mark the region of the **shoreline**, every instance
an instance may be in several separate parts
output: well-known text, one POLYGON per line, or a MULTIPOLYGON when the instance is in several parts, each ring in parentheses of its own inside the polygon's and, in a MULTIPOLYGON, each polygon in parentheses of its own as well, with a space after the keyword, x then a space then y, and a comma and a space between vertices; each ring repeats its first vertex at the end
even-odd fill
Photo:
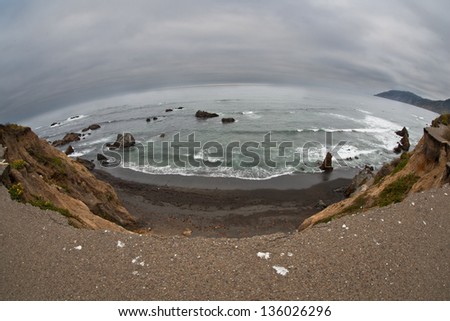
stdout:
POLYGON ((121 168, 101 167, 98 161, 96 164, 96 171, 100 171, 105 172, 115 177, 125 180, 143 184, 205 190, 252 190, 265 189, 288 190, 299 190, 311 187, 318 184, 329 182, 339 179, 352 179, 361 170, 357 168, 339 168, 327 173, 300 173, 283 175, 267 179, 246 179, 231 177, 219 177, 189 176, 174 174, 156 174, 140 172, 127 168, 121 168))
POLYGON ((171 175, 162 180, 160 175, 150 175, 128 170, 105 171, 96 169, 93 172, 96 177, 112 185, 126 209, 138 220, 138 229, 146 231, 150 228, 152 233, 159 235, 180 235, 187 230, 191 231, 192 236, 215 237, 234 237, 238 238, 277 233, 293 233, 304 220, 322 209, 317 206, 320 199, 328 206, 345 198, 340 189, 349 185, 353 174, 349 179, 350 171, 336 171, 335 175, 305 174, 277 177, 269 180, 253 181, 228 178, 211 178, 171 175))

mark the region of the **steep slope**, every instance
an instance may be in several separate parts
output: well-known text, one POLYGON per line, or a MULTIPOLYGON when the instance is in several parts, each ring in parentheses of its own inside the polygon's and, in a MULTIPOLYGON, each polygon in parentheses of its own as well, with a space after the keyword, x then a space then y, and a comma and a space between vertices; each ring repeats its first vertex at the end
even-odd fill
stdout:
POLYGON ((439 100, 439 101, 430 100, 430 99, 423 98, 411 92, 405 91, 393 90, 383 92, 375 95, 375 96, 389 99, 405 103, 426 109, 438 113, 442 114, 446 113, 450 113, 450 99, 443 101, 439 100))
POLYGON ((450 145, 449 141, 450 131, 450 126, 442 124, 442 120, 447 118, 442 116, 433 122, 436 127, 425 128, 423 136, 412 153, 404 153, 400 159, 391 164, 384 166, 377 175, 373 183, 350 197, 340 202, 333 204, 322 211, 308 218, 299 226, 299 230, 303 230, 316 224, 322 222, 326 222, 334 218, 358 212, 364 211, 372 207, 381 207, 402 201, 408 194, 442 186, 450 181, 450 145))
POLYGON ((5 158, 9 164, 2 176, 2 181, 9 191, 12 198, 21 201, 46 209, 55 210, 68 217, 70 223, 74 226, 91 229, 125 230, 120 226, 130 227, 135 223, 134 219, 122 205, 113 189, 110 185, 98 180, 83 166, 51 146, 45 141, 40 139, 28 128, 15 125, 0 125, 0 143, 6 147, 5 158))

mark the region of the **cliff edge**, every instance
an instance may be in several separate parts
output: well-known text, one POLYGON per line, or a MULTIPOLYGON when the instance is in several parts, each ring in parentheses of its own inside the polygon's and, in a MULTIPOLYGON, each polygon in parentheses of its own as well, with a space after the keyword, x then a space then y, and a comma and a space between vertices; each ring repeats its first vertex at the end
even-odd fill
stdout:
POLYGON ((30 128, 16 125, 0 125, 0 143, 4 150, 5 167, 0 179, 7 188, 12 198, 18 201, 29 203, 40 208, 54 210, 67 217, 70 224, 76 227, 91 229, 106 229, 116 231, 125 231, 125 227, 131 227, 135 224, 135 220, 123 206, 113 188, 108 184, 99 180, 82 165, 66 156, 66 155, 39 138, 30 128))
POLYGON ((413 151, 409 153, 403 153, 401 157, 382 167, 372 180, 348 198, 340 202, 331 205, 320 212, 304 220, 299 227, 299 231, 306 229, 318 223, 326 222, 339 217, 363 211, 373 207, 381 207, 400 202, 409 194, 443 186, 445 184, 450 182, 450 126, 448 122, 450 115, 445 114, 433 121, 433 126, 425 128, 423 136, 413 151))

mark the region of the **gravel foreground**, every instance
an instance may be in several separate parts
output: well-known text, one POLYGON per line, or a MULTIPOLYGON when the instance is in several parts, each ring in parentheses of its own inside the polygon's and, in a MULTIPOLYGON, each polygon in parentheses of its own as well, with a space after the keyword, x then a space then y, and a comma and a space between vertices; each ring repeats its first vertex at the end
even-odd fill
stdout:
POLYGON ((0 187, 0 285, 0 300, 450 300, 450 186, 413 195, 403 202, 392 206, 338 219, 299 233, 266 235, 240 239, 144 235, 114 233, 106 231, 79 230, 68 225, 65 218, 55 212, 45 211, 12 201, 4 187, 0 187))

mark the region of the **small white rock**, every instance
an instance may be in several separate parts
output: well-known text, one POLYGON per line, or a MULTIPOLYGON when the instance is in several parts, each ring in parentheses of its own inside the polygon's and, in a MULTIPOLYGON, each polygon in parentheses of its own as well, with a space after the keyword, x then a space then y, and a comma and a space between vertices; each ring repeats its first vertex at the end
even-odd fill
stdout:
POLYGON ((279 274, 283 276, 286 276, 288 272, 289 273, 288 269, 285 268, 281 266, 273 266, 273 269, 275 269, 277 274, 279 274))
POLYGON ((117 243, 117 247, 122 248, 125 246, 125 242, 124 244, 123 242, 119 240, 117 243))
POLYGON ((287 254, 288 257, 292 257, 293 255, 293 253, 289 252, 287 254))
POLYGON ((82 248, 82 246, 80 245, 75 247, 74 248, 74 249, 79 250, 83 249, 82 248))
POLYGON ((268 252, 258 252, 257 255, 259 258, 268 260, 269 259, 271 254, 268 252))
POLYGON ((410 203, 412 204, 410 205, 415 206, 415 203, 413 202, 410 203))
POLYGON ((423 223, 424 225, 428 225, 427 224, 424 220, 423 223))

